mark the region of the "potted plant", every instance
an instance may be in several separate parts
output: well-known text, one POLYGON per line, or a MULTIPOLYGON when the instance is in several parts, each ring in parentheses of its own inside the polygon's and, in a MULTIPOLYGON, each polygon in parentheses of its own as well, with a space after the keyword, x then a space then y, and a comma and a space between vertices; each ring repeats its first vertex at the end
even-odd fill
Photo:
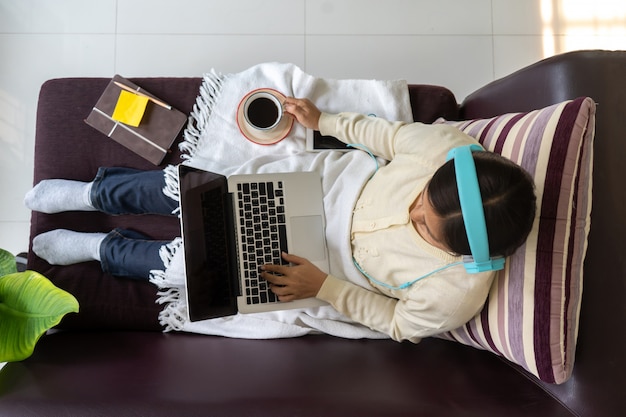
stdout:
POLYGON ((0 248, 0 362, 11 362, 24 360, 31 355, 37 342, 46 331, 59 323, 66 314, 72 312, 78 312, 79 306, 75 297, 65 291, 58 288, 44 276, 34 271, 28 271, 18 272, 14 255, 0 248))

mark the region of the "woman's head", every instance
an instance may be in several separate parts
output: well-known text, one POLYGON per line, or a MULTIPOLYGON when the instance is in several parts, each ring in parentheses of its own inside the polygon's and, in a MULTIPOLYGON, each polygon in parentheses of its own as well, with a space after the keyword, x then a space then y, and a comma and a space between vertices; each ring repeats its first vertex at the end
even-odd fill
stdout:
MULTIPOLYGON (((490 152, 474 152, 473 156, 482 199, 491 256, 508 256, 524 243, 532 227, 536 208, 536 199, 533 180, 527 172, 511 161, 497 154, 490 152)), ((442 220, 441 231, 445 246, 457 254, 470 255, 471 251, 465 230, 457 187, 454 160, 449 160, 435 172, 428 186, 427 197, 434 210, 442 220)))

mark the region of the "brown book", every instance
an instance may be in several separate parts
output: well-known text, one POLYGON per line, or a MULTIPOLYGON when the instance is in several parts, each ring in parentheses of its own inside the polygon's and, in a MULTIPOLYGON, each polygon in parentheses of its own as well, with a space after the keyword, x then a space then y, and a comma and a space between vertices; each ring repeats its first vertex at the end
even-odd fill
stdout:
POLYGON ((180 131, 187 121, 187 116, 178 110, 171 107, 158 98, 119 75, 115 75, 86 119, 86 123, 122 145, 156 165, 161 163, 180 131), (112 116, 122 89, 136 92, 149 98, 144 114, 138 127, 135 127, 113 120, 112 116))

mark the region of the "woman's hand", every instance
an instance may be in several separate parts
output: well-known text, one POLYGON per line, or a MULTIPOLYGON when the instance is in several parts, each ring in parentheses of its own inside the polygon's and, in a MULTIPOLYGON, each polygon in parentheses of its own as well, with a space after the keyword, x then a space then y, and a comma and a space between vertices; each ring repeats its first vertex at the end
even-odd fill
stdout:
POLYGON ((308 99, 301 99, 289 97, 285 99, 283 106, 285 112, 296 119, 302 125, 307 128, 315 130, 319 130, 319 121, 321 114, 320 110, 308 99))
POLYGON ((282 256, 284 260, 292 264, 292 266, 267 264, 261 267, 262 270, 261 277, 269 282, 271 290, 278 296, 279 300, 284 302, 313 297, 315 297, 319 291, 327 276, 327 274, 318 268, 306 259, 293 255, 283 253, 282 256))

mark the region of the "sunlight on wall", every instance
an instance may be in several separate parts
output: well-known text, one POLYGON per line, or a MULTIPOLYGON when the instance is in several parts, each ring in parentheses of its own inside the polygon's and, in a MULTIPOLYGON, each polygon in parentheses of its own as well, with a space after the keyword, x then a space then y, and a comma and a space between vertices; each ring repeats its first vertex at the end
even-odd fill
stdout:
POLYGON ((582 49, 626 49, 626 2, 622 0, 541 0, 541 13, 543 25, 543 49, 545 57, 564 52, 582 49))

